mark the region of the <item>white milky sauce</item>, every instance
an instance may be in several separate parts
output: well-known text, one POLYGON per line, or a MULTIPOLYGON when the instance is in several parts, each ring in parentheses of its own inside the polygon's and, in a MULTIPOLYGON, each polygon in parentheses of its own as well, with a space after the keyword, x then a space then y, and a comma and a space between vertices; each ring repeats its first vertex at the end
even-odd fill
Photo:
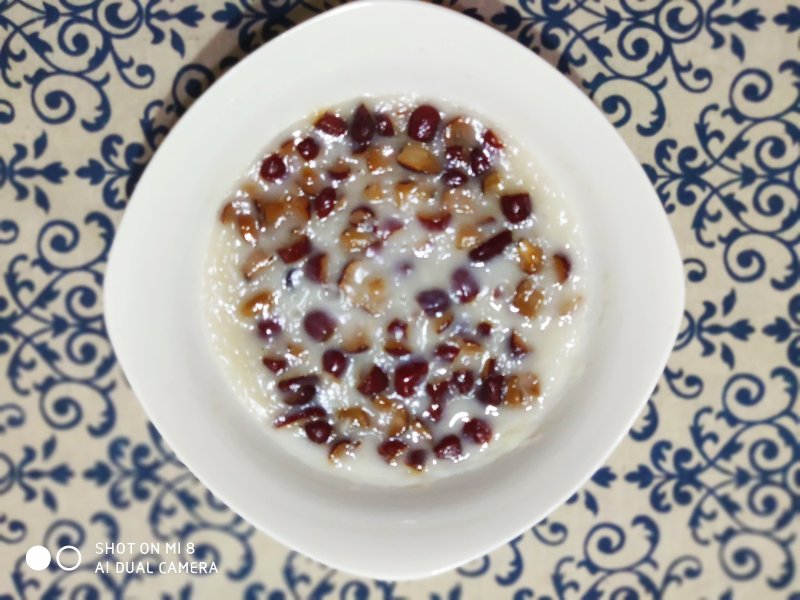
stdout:
MULTIPOLYGON (((392 115, 396 136, 375 138, 374 145, 392 147, 391 166, 383 173, 369 173, 363 157, 353 157, 348 136, 336 141, 314 130, 322 150, 309 164, 296 154, 289 158, 290 172, 305 165, 326 167, 345 154, 357 175, 339 185, 336 192, 348 201, 321 221, 313 213, 304 231, 317 251, 329 252, 329 284, 323 287, 302 277, 302 261, 288 266, 278 259, 254 281, 245 281, 240 268, 253 247, 243 241, 235 226, 218 224, 211 240, 205 289, 210 342, 235 393, 264 424, 265 435, 275 436, 284 449, 310 466, 365 483, 384 485, 420 484, 488 463, 535 435, 544 408, 557 401, 580 371, 588 299, 585 290, 587 263, 581 247, 580 229, 566 200, 546 178, 534 161, 516 146, 510 134, 493 128, 506 147, 495 167, 504 173, 504 193, 530 192, 534 216, 519 225, 507 224, 495 193, 477 197, 473 214, 455 214, 444 233, 433 233, 420 226, 415 214, 424 206, 439 206, 440 183, 431 201, 419 200, 399 207, 393 199, 394 184, 401 180, 436 181, 436 177, 411 173, 392 160, 404 143, 408 113, 422 101, 406 98, 363 99, 371 110, 392 115), (430 443, 405 433, 404 442, 427 449, 427 470, 415 474, 400 460, 392 467, 376 452, 383 435, 336 423, 337 434, 361 441, 353 455, 334 465, 328 459, 328 445, 311 444, 300 425, 276 429, 271 424, 276 417, 295 409, 282 403, 276 380, 314 372, 322 381, 315 402, 332 414, 346 406, 363 406, 377 423, 386 424, 389 418, 356 390, 360 373, 373 362, 382 367, 392 383, 395 365, 415 356, 429 361, 428 381, 450 376, 453 369, 471 368, 478 379, 486 356, 496 356, 499 371, 537 374, 542 394, 519 407, 483 405, 475 399, 475 390, 465 395, 451 395, 441 422, 430 425, 435 442, 450 433, 460 436, 464 456, 457 462, 434 457, 430 443), (382 313, 373 315, 347 301, 335 285, 343 266, 354 257, 342 251, 339 239, 353 207, 369 205, 380 224, 390 217, 404 220, 405 227, 388 238, 376 256, 364 259, 364 271, 385 279, 388 297, 382 313), (452 304, 456 318, 452 328, 439 335, 415 301, 420 290, 435 288, 450 289, 450 273, 467 265, 483 289, 471 304, 452 304), (524 318, 510 306, 518 282, 526 276, 518 266, 516 242, 522 236, 543 247, 546 265, 542 273, 531 276, 546 297, 536 318, 524 318), (477 217, 492 216, 498 221, 481 229, 484 239, 506 227, 514 233, 514 243, 484 266, 471 266, 465 250, 455 248, 455 235, 460 226, 481 220, 477 217), (462 322, 472 326, 483 320, 494 324, 490 338, 473 337, 483 343, 485 352, 470 356, 462 352, 452 365, 432 357, 432 351, 462 322), (359 327, 371 337, 372 350, 351 356, 347 373, 338 382, 320 368, 324 350, 337 347, 359 327), (282 324, 283 334, 272 342, 258 337, 254 319, 240 316, 240 303, 259 290, 271 290, 274 304, 270 314, 282 324), (302 319, 308 311, 322 308, 336 318, 339 325, 332 339, 323 343, 312 340, 303 329, 302 319), (394 317, 407 320, 412 355, 397 359, 383 352, 387 325, 394 317), (287 341, 298 342, 306 351, 298 365, 277 377, 260 360, 266 354, 285 355, 287 341), (492 426, 493 440, 481 447, 460 435, 464 420, 480 416, 492 426), (558 252, 568 255, 572 263, 571 275, 564 284, 557 283, 550 257, 558 252), (532 349, 523 359, 511 359, 507 340, 513 328, 532 349), (379 181, 387 191, 383 201, 371 202, 362 196, 366 184, 379 181), (299 268, 293 289, 286 287, 287 270, 299 268), (577 307, 565 316, 562 308, 577 299, 577 307), (397 266, 411 262, 412 271, 404 275, 397 266)), ((246 175, 232 198, 258 194, 266 198, 279 197, 289 189, 294 176, 273 184, 259 179, 260 158, 246 175)), ((440 129, 454 116, 467 115, 480 133, 488 125, 478 117, 437 100, 428 102, 445 114, 440 129)), ((273 153, 287 138, 301 139, 313 131, 313 116, 279 136, 263 156, 273 153)), ((261 234, 259 244, 272 253, 291 238, 290 226, 261 234)), ((422 383, 412 398, 402 399, 412 414, 422 416, 429 403, 422 383)), ((359 101, 328 109, 348 120, 359 101)), ((444 156, 440 134, 431 146, 437 155, 444 156)), ((478 181, 470 189, 481 190, 478 181)))

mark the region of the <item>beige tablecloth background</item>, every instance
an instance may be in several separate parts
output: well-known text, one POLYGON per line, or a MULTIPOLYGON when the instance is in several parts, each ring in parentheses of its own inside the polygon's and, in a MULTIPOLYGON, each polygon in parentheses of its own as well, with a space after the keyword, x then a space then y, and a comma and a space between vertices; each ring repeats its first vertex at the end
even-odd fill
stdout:
POLYGON ((186 1, 81 3, 0 1, 0 316, 0 594, 31 598, 88 587, 101 597, 152 598, 539 598, 624 597, 628 586, 648 598, 797 598, 800 491, 797 384, 800 338, 798 243, 800 6, 795 2, 671 1, 456 2, 453 8, 479 17, 569 70, 568 77, 602 106, 654 180, 686 260, 687 295, 685 327, 665 376, 633 431, 597 476, 542 524, 482 560, 429 580, 397 584, 363 581, 312 562, 257 532, 215 501, 164 448, 126 384, 103 333, 101 284, 107 248, 132 186, 158 141, 197 95, 231 63, 272 36, 324 8, 318 2, 234 0, 224 3, 186 1), (94 543, 108 541, 193 541, 215 553, 221 573, 211 576, 100 577, 84 567, 95 565, 94 543), (80 547, 89 558, 78 571, 30 571, 21 557, 35 543, 56 549, 68 542, 80 547))

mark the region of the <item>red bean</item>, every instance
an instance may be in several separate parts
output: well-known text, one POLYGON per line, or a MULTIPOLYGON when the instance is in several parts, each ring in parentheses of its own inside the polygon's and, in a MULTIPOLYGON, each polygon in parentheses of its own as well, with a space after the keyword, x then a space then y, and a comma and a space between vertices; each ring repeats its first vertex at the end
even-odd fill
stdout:
POLYGON ((399 365, 396 369, 394 377, 395 390, 401 397, 409 397, 415 394, 417 388, 422 381, 428 374, 428 362, 421 360, 412 360, 399 365))
POLYGON ((476 147, 472 149, 470 156, 470 166, 475 177, 479 176, 486 172, 490 169, 491 165, 490 159, 484 151, 483 149, 476 147))
POLYGON ((427 452, 423 449, 418 448, 412 450, 406 455, 405 464, 412 469, 416 471, 424 471, 427 457, 427 452))
POLYGON ((445 185, 449 187, 459 187, 467 183, 468 175, 460 169, 456 168, 448 168, 442 175, 442 179, 445 185))
POLYGON ((282 332, 282 328, 279 322, 273 319, 264 319, 258 322, 257 327, 260 337, 267 339, 271 339, 278 336, 282 332))
POLYGON ((503 149, 504 145, 497 135, 490 129, 487 129, 483 137, 483 141, 489 146, 495 149, 503 149))
POLYGON ((280 380, 278 383, 278 387, 280 391, 288 393, 296 393, 300 391, 300 389, 306 386, 316 386, 319 382, 319 377, 316 375, 304 375, 280 380))
POLYGON ((476 328, 476 331, 479 336, 485 338, 490 336, 493 327, 492 323, 487 321, 483 321, 478 324, 476 328))
POLYGON ((497 372, 493 372, 484 378, 477 390, 477 399, 484 404, 493 406, 497 406, 501 404, 503 399, 505 383, 503 375, 497 372))
POLYGON ((328 254, 323 252, 312 255, 307 261, 304 266, 304 273, 307 278, 312 281, 320 284, 324 284, 327 282, 328 270, 328 254))
POLYGON ((469 419, 464 425, 462 429, 463 435, 477 444, 484 444, 489 442, 492 438, 492 428, 486 421, 479 419, 469 419))
POLYGON ((467 156, 464 147, 460 145, 451 145, 446 148, 445 157, 445 162, 448 167, 461 168, 468 166, 467 156))
POLYGON ((451 363, 459 355, 460 349, 457 345, 451 344, 443 343, 438 345, 434 351, 435 356, 441 358, 447 362, 451 363))
POLYGON ((428 317, 439 317, 443 315, 450 306, 450 300, 448 295, 442 288, 435 288, 420 292, 416 297, 417 302, 428 317))
POLYGON ((473 301, 477 296, 480 290, 480 286, 468 269, 464 267, 460 267, 453 272, 451 276, 451 289, 456 298, 459 303, 468 303, 473 301))
POLYGON ((315 127, 320 130, 332 136, 341 136, 347 131, 347 123, 341 118, 329 112, 325 112, 315 123, 315 127))
POLYGON ((469 258, 474 263, 484 263, 501 254, 504 250, 512 241, 512 235, 509 230, 505 229, 474 248, 469 253, 469 258))
POLYGON ((408 129, 408 135, 413 139, 418 141, 427 142, 433 139, 435 135, 441 119, 441 117, 437 109, 429 105, 421 105, 414 110, 409 118, 408 129))
POLYGON ((313 199, 313 208, 315 212, 320 219, 324 218, 332 212, 335 206, 337 198, 334 188, 327 186, 320 191, 313 199))
POLYGON ((445 379, 426 383, 425 390, 430 399, 430 403, 427 412, 428 418, 433 422, 437 422, 441 420, 449 392, 449 382, 445 379))
POLYGON ((327 442, 330 438, 334 429, 328 421, 318 420, 314 420, 305 424, 304 429, 307 436, 310 441, 317 444, 322 444, 327 442))
POLYGON ((279 154, 274 153, 270 155, 263 161, 259 171, 261 178, 267 181, 275 181, 282 178, 286 174, 287 168, 283 158, 279 154))
POLYGON ((454 435, 448 435, 438 442, 434 448, 434 452, 438 458, 454 461, 458 460, 462 455, 462 450, 460 440, 454 435))
POLYGON ((371 140, 375 133, 376 125, 373 117, 369 110, 364 104, 360 104, 356 109, 350 124, 349 132, 350 136, 356 144, 356 148, 363 149, 371 140))
POLYGON ((360 393, 366 396, 370 396, 381 393, 386 390, 389 384, 389 379, 381 368, 373 364, 368 371, 363 374, 358 384, 357 388, 360 393))
POLYGON ((338 379, 346 372, 349 362, 347 358, 341 351, 334 349, 328 349, 323 353, 322 360, 323 369, 338 379))
POLYGON ((381 443, 378 448, 378 454, 388 463, 394 463, 398 457, 406 451, 407 445, 402 441, 395 439, 390 439, 381 443))
POLYGON ((317 387, 310 385, 304 385, 297 392, 283 397, 282 400, 285 404, 292 406, 306 405, 313 400, 317 392, 317 387))
POLYGON ((285 358, 276 356, 262 356, 262 362, 269 370, 278 375, 285 371, 288 367, 288 362, 285 358))
POLYGON ((323 342, 329 340, 332 336, 336 329, 337 323, 327 312, 320 310, 315 310, 310 312, 304 317, 303 322, 304 328, 307 334, 313 339, 319 342, 323 342))
POLYGON ((451 378, 453 386, 459 393, 464 394, 468 393, 473 389, 475 382, 474 372, 468 369, 466 370, 460 370, 454 371, 451 378))
POLYGON ((278 249, 277 252, 282 261, 287 264, 291 264, 298 261, 308 255, 311 251, 312 247, 310 239, 307 236, 303 235, 293 242, 278 249))
POLYGON ((393 124, 391 119, 388 115, 384 114, 376 114, 375 116, 377 133, 381 136, 388 137, 394 136, 395 132, 393 124))
POLYGON ((306 160, 312 160, 317 157, 320 151, 320 145, 311 137, 306 137, 297 144, 298 153, 306 160))
POLYGON ((508 221, 514 224, 522 222, 530 216, 531 212, 531 202, 529 193, 521 193, 519 194, 504 195, 500 198, 502 211, 508 221))
POLYGON ((447 380, 441 379, 440 380, 432 381, 426 384, 426 392, 431 399, 438 402, 444 400, 448 394, 449 390, 449 383, 447 380))
POLYGON ((442 403, 431 401, 427 410, 425 414, 432 422, 437 423, 442 419, 443 413, 445 405, 442 403))

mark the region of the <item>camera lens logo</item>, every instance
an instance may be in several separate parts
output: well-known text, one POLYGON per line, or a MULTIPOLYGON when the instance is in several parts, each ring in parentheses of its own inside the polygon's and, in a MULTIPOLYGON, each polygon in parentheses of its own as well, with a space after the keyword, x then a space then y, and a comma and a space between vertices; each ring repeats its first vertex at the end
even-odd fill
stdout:
MULTIPOLYGON (((82 557, 80 551, 74 546, 67 545, 59 549, 55 557, 56 564, 64 571, 72 571, 78 568, 81 563, 82 557)), ((50 565, 52 558, 50 551, 46 547, 39 545, 34 545, 27 552, 25 558, 27 564, 33 571, 41 571, 45 569, 50 565)))

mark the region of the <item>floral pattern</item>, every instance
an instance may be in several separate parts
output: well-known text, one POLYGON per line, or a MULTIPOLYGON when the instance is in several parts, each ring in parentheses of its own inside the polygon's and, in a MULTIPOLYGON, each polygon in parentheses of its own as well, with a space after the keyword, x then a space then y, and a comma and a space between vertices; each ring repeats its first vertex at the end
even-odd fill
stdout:
POLYGON ((745 58, 746 49, 741 37, 743 32, 757 32, 765 19, 758 8, 743 10, 737 7, 738 0, 714 0, 708 7, 699 2, 610 2, 603 5, 584 1, 568 2, 538 2, 523 0, 518 5, 508 4, 490 18, 491 22, 506 32, 514 34, 522 43, 538 52, 557 55, 556 67, 567 75, 580 69, 580 83, 617 126, 623 126, 633 118, 634 108, 628 100, 632 88, 645 92, 652 108, 645 114, 638 115, 637 133, 648 136, 656 134, 663 128, 667 113, 662 91, 670 80, 688 92, 701 93, 709 89, 714 78, 708 66, 693 63, 688 57, 689 51, 709 38, 712 48, 728 50, 742 62, 745 58))
MULTIPOLYGON (((63 123, 79 115, 82 127, 89 132, 102 130, 111 119, 111 104, 107 89, 112 79, 129 88, 146 90, 155 80, 155 67, 124 54, 120 48, 125 40, 148 34, 150 44, 158 45, 165 41, 168 32, 170 47, 182 57, 186 51, 181 29, 195 27, 205 15, 193 4, 174 12, 162 6, 160 0, 129 0, 125 2, 104 3, 100 0, 81 2, 66 0, 38 5, 24 0, 4 0, 0 5, 0 27, 5 33, 0 46, 0 76, 8 88, 29 87, 30 104, 38 118, 47 125, 63 123)), ((16 111, 15 103, 4 98, 2 105, 5 123, 13 121, 16 111)))
MULTIPOLYGON (((627 439, 587 484, 545 520, 485 557, 421 583, 369 581, 330 569, 272 542, 216 499, 183 466, 144 417, 115 361, 102 318, 102 277, 117 223, 151 155, 194 99, 241 58, 285 30, 339 3, 331 0, 119 0, 0 0, 0 532, 0 598, 245 598, 249 600, 415 598, 597 599, 602 598, 800 598, 800 293, 800 60, 800 5, 793 1, 717 0, 508 0, 503 3, 437 0, 511 36, 553 64, 594 100, 633 148, 667 212, 684 256, 687 300, 682 327, 664 374, 627 439), (67 573, 53 565, 37 573, 25 566, 24 553, 34 543, 53 549, 69 544, 91 556, 98 541, 193 543, 202 559, 216 561, 218 574, 94 574, 92 560, 67 573)), ((113 550, 98 558, 111 561, 133 558, 113 550)))
POLYGON ((50 207, 50 200, 47 194, 36 182, 55 184, 60 184, 68 172, 59 161, 54 161, 47 164, 32 165, 34 161, 42 163, 42 157, 47 149, 48 141, 45 131, 33 141, 31 152, 25 145, 18 143, 13 145, 14 154, 7 159, 0 157, 0 188, 7 184, 14 192, 17 201, 23 201, 33 194, 34 203, 46 213, 50 207))

